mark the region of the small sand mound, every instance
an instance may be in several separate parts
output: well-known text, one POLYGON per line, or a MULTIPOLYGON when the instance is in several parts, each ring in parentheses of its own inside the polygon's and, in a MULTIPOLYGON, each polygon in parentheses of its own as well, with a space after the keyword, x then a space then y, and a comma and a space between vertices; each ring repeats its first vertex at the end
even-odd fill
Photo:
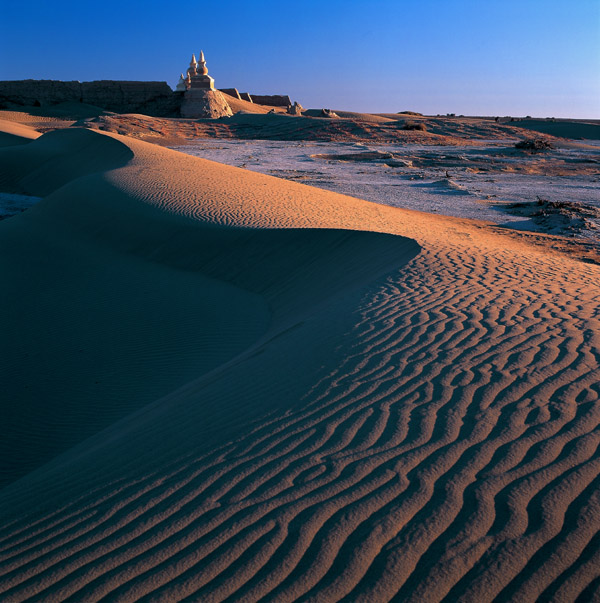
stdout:
MULTIPOLYGON (((386 123, 393 123, 395 120, 391 118, 373 114, 347 111, 342 111, 336 109, 332 112, 340 118, 347 119, 353 119, 367 122, 383 124, 386 123)), ((321 110, 309 110, 305 113, 311 116, 316 117, 320 116, 321 110)))
POLYGON ((567 235, 582 235, 591 231, 597 231, 600 226, 600 209, 586 204, 566 201, 554 201, 538 198, 536 202, 509 204, 504 206, 505 210, 511 214, 528 217, 541 230, 552 234, 567 235))
POLYGON ((13 194, 15 193, 4 193, 0 192, 0 220, 2 220, 17 215, 31 207, 39 202, 42 198, 32 196, 13 194))
POLYGON ((448 178, 428 183, 419 183, 414 185, 414 186, 430 188, 442 194, 446 194, 467 195, 472 194, 467 189, 449 178, 448 178))
POLYGON ((346 154, 317 154, 311 155, 312 158, 321 159, 343 161, 366 162, 377 162, 392 159, 396 156, 392 153, 383 151, 364 151, 366 152, 361 152, 346 154))

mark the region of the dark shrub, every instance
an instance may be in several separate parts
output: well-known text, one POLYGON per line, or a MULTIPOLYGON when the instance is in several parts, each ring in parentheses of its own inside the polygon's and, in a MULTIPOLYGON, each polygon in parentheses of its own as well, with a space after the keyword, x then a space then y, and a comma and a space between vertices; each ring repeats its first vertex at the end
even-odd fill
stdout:
POLYGON ((526 139, 519 142, 515 144, 515 148, 532 152, 540 152, 548 150, 555 148, 551 143, 544 139, 540 138, 535 138, 533 139, 526 139))
POLYGON ((404 130, 410 130, 427 131, 426 125, 424 123, 408 121, 406 122, 405 122, 402 128, 404 130))

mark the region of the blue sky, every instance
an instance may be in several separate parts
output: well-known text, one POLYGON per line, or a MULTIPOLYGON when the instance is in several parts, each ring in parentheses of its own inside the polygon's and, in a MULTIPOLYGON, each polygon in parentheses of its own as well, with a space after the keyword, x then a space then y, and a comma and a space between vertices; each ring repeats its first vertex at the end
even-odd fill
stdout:
POLYGON ((259 94, 288 94, 306 107, 322 107, 375 112, 414 110, 429 114, 512 115, 600 118, 600 0, 328 0, 295 2, 258 0, 215 2, 148 0, 144 3, 109 0, 99 3, 65 0, 23 2, 0 0, 0 79, 37 78, 71 80, 118 79, 166 81, 174 87, 179 73, 187 68, 191 53, 203 49, 216 85, 259 94))

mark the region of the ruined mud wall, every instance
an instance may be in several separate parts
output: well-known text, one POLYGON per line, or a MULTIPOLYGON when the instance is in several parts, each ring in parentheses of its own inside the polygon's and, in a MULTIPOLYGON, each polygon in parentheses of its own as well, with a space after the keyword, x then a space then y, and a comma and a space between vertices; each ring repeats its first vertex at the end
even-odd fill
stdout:
POLYGON ((68 82, 51 80, 19 80, 17 81, 0 81, 0 108, 10 108, 15 106, 46 106, 66 102, 79 102, 97 106, 103 109, 120 113, 141 113, 154 116, 178 116, 183 94, 174 93, 165 82, 117 81, 105 80, 86 82, 72 81, 68 82))
POLYGON ((221 92, 238 99, 242 101, 239 91, 235 88, 223 88, 218 90, 222 91, 221 92))
POLYGON ((260 95, 252 94, 251 96, 254 103, 270 106, 281 107, 287 107, 293 104, 292 103, 289 96, 285 95, 260 95))

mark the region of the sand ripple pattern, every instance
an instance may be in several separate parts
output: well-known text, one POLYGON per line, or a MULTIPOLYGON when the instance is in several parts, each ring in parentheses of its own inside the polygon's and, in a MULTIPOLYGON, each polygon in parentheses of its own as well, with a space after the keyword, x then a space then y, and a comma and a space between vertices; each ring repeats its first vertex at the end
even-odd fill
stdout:
POLYGON ((110 481, 98 478, 96 487, 42 517, 16 519, 0 532, 1 599, 5 601, 271 601, 588 601, 600 596, 600 407, 598 293, 594 266, 559 276, 552 259, 533 254, 515 259, 513 251, 467 254, 467 246, 448 252, 447 248, 425 250, 409 265, 372 284, 353 315, 354 327, 341 337, 332 362, 313 381, 300 406, 264 417, 241 436, 201 455, 176 451, 159 466, 141 462, 134 479, 124 470, 110 481))

